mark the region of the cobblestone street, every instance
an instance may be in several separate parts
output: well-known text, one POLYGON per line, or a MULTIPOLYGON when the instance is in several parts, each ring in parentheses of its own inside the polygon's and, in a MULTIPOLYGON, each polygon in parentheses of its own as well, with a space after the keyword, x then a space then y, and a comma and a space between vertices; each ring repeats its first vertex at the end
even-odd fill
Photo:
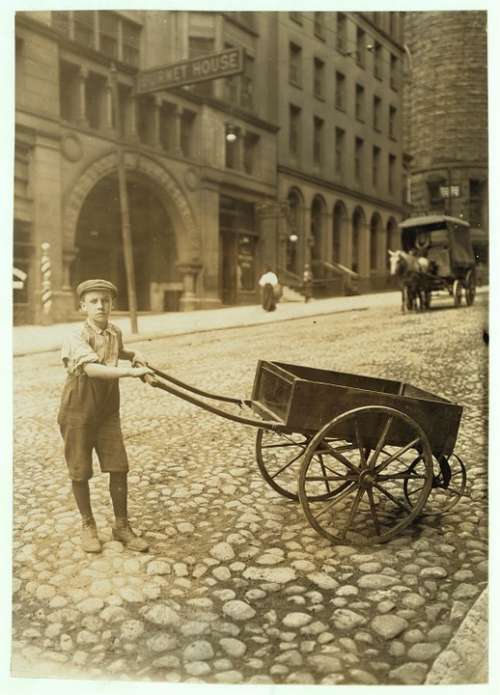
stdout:
POLYGON ((106 476, 96 472, 90 487, 104 553, 95 557, 80 550, 79 520, 68 481, 56 416, 64 375, 57 352, 15 358, 13 674, 81 678, 223 683, 362 684, 423 684, 435 660, 442 654, 487 581, 487 349, 482 340, 487 298, 479 295, 473 307, 454 309, 444 302, 441 308, 423 314, 401 315, 396 306, 136 343, 152 364, 199 388, 232 396, 250 397, 257 359, 268 359, 404 381, 458 403, 464 408, 456 450, 467 466, 467 492, 448 516, 425 516, 387 544, 370 546, 332 545, 309 525, 299 504, 277 494, 260 476, 255 459, 255 430, 222 419, 133 379, 122 380, 122 424, 130 462, 129 487, 131 523, 151 542, 148 554, 132 553, 111 538, 112 513, 106 476))

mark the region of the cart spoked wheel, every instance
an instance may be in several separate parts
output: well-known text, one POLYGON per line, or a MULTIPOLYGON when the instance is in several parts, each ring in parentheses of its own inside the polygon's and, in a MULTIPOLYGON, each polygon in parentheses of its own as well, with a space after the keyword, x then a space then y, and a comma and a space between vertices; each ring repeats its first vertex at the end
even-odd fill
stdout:
MULTIPOLYGON (((298 501, 297 486, 298 473, 305 453, 313 435, 307 435, 299 433, 291 433, 273 432, 259 428, 256 439, 256 458, 259 469, 263 477, 270 486, 280 494, 290 499, 298 501)), ((327 499, 345 489, 345 481, 333 483, 328 478, 322 455, 318 453, 311 461, 311 470, 317 471, 319 475, 323 476, 323 484, 314 489, 313 499, 327 499)))
POLYGON ((474 302, 476 293, 476 282, 475 273, 473 270, 469 270, 466 276, 465 281, 465 297, 467 306, 471 306, 474 302))
POLYGON ((461 280, 455 279, 453 285, 452 291, 454 300, 454 305, 457 307, 461 305, 464 292, 464 288, 461 280))
POLYGON ((304 456, 299 476, 298 495, 307 519, 317 532, 335 542, 371 543, 388 541, 413 522, 423 509, 432 486, 433 474, 431 449, 425 433, 415 420, 400 411, 384 406, 364 406, 341 414, 324 427, 313 437, 304 456), (422 461, 422 472, 419 478, 419 489, 412 498, 411 506, 405 495, 405 481, 411 474, 408 469, 417 457, 422 461), (327 483, 337 486, 338 492, 329 499, 315 500, 316 490, 327 483), (319 473, 311 464, 320 455, 326 473, 319 473))
MULTIPOLYGON (((452 510, 464 494, 466 486, 466 471, 464 463, 455 453, 448 457, 443 457, 442 464, 433 456, 433 476, 431 492, 422 515, 426 516, 447 514, 452 510)), ((418 496, 426 478, 426 467, 419 454, 408 469, 409 475, 404 482, 404 494, 409 504, 413 506, 414 501, 418 496)))

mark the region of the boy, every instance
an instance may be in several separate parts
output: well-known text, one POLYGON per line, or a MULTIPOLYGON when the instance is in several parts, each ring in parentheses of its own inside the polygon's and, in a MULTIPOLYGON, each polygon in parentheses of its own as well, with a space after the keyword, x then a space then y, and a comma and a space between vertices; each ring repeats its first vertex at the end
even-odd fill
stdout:
POLYGON ((64 452, 74 495, 82 520, 81 538, 83 551, 98 553, 101 549, 91 506, 88 480, 92 477, 92 449, 96 450, 102 471, 110 474, 109 488, 115 519, 111 535, 130 549, 142 552, 148 551, 148 544, 129 527, 127 515, 127 480, 128 462, 120 425, 118 379, 125 377, 141 377, 152 373, 141 354, 124 349, 120 328, 107 321, 117 294, 116 286, 106 280, 96 279, 83 282, 76 288, 81 308, 88 319, 74 331, 63 344, 61 356, 68 375, 63 391, 58 417, 58 422, 64 442, 64 452), (133 367, 118 367, 118 359, 131 360, 133 367))

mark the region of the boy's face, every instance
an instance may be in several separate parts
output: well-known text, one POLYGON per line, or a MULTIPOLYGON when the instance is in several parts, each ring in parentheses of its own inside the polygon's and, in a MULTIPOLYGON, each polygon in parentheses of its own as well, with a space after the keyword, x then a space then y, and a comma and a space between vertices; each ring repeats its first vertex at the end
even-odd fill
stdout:
POLYGON ((81 308, 86 314, 89 319, 99 325, 106 325, 113 305, 111 293, 103 290, 88 291, 82 296, 80 303, 81 308))

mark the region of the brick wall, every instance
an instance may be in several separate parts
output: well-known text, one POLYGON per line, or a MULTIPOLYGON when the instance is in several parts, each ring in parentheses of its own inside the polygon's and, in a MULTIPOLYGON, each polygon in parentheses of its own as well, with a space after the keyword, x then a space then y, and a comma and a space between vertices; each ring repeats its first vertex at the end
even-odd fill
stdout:
POLYGON ((477 11, 449 12, 410 12, 405 15, 405 38, 411 57, 405 85, 404 102, 405 109, 404 130, 405 151, 412 156, 412 203, 417 209, 429 208, 428 179, 443 180, 446 185, 451 178, 452 185, 461 185, 461 198, 453 201, 453 214, 468 213, 468 180, 474 177, 487 178, 488 133, 487 120, 487 75, 486 12, 477 11))

